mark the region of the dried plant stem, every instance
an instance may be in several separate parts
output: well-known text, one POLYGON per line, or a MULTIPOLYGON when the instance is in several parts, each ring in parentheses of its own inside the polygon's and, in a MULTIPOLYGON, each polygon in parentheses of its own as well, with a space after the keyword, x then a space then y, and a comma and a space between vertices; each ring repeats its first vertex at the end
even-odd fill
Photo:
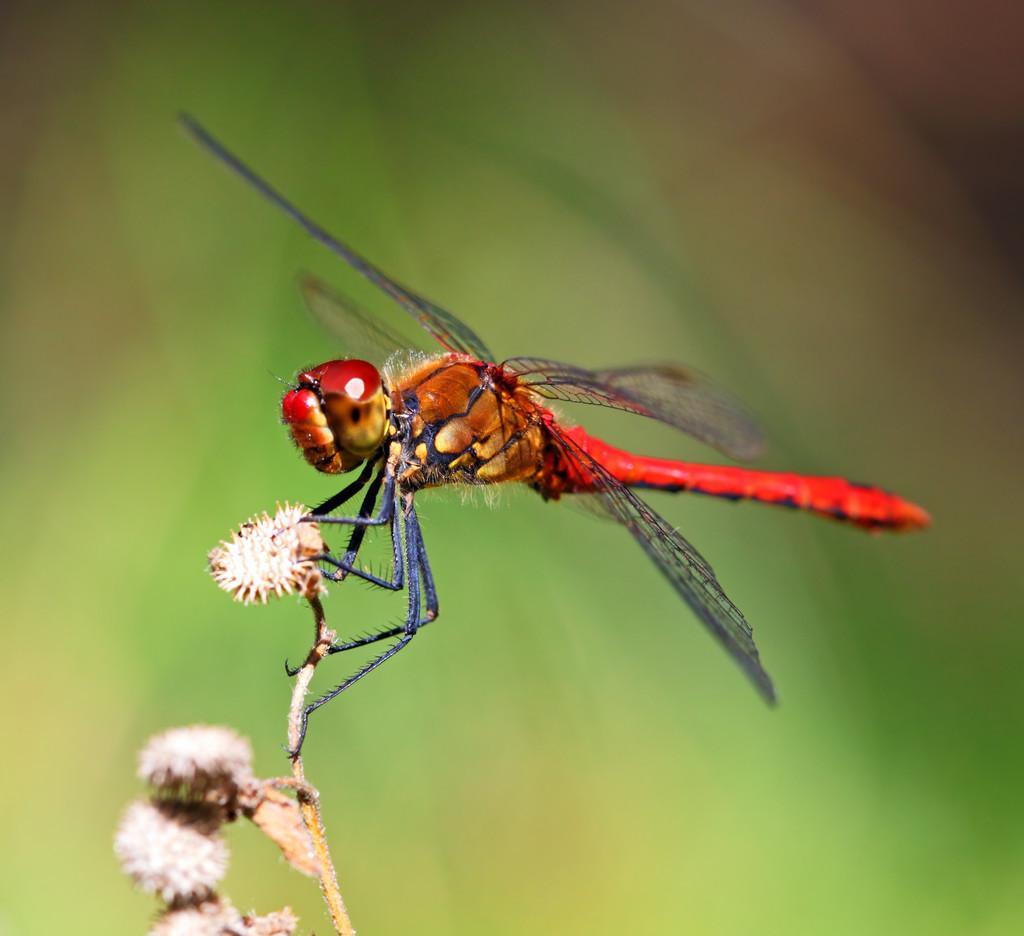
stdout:
MULTIPOLYGON (((303 821, 312 839, 320 870, 320 885, 331 916, 335 931, 340 936, 356 936, 339 888, 336 874, 330 854, 319 808, 319 793, 306 781, 301 754, 292 757, 292 774, 303 821)), ((306 661, 297 674, 289 712, 288 727, 289 746, 293 750, 297 747, 305 698, 316 667, 325 656, 335 634, 327 628, 324 610, 319 599, 314 597, 309 599, 315 622, 314 642, 306 661)))

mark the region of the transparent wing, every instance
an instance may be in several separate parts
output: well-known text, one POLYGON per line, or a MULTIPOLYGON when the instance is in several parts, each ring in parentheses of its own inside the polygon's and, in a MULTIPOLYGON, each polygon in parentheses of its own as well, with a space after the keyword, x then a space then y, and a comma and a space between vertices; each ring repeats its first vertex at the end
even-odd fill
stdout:
POLYGON ((696 615, 732 656, 768 703, 775 703, 775 692, 771 679, 762 666, 751 628, 741 612, 725 594, 710 565, 695 548, 648 505, 617 480, 556 426, 550 426, 551 435, 574 471, 588 481, 594 492, 577 496, 586 498, 595 509, 625 526, 644 551, 696 615))
POLYGON ((700 374, 680 366, 637 367, 592 371, 555 361, 528 357, 508 359, 503 365, 541 395, 552 399, 610 407, 654 418, 687 433, 735 459, 744 460, 756 457, 763 449, 763 437, 754 419, 731 397, 700 374))
POLYGON ((493 362, 493 356, 485 344, 467 325, 445 310, 393 280, 371 263, 314 222, 227 149, 190 116, 181 114, 180 122, 195 140, 209 152, 239 175, 258 192, 295 221, 312 237, 325 246, 394 300, 444 347, 450 351, 466 354, 482 361, 493 362))
POLYGON ((342 293, 336 291, 311 274, 303 273, 299 280, 299 287, 309 311, 320 325, 339 340, 346 356, 359 358, 381 365, 394 353, 416 345, 415 343, 388 330, 354 300, 342 293))

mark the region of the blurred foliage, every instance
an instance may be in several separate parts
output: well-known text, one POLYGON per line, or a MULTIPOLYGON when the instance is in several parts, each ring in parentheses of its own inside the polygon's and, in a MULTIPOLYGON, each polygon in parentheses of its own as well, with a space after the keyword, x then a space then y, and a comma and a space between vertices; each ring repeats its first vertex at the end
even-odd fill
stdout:
MULTIPOLYGON (((178 110, 191 111, 318 219, 398 277, 458 312, 502 354, 534 353, 592 364, 668 359, 695 364, 754 404, 773 442, 765 466, 844 474, 892 487, 928 506, 937 524, 922 537, 874 537, 783 511, 693 498, 651 498, 706 554, 752 623, 783 703, 769 712, 620 530, 513 490, 493 510, 453 493, 420 498, 444 613, 411 650, 313 719, 306 769, 320 787, 345 894, 361 933, 862 933, 1003 934, 1024 928, 1022 625, 1014 548, 1020 527, 1020 246, 1007 205, 1022 183, 1001 149, 1024 112, 1021 56, 999 28, 966 29, 952 3, 930 6, 927 37, 873 3, 586 3, 550 4, 11 4, 1 13, 0 314, 5 442, 0 454, 9 555, 2 583, 6 838, 0 876, 0 933, 140 933, 154 908, 118 874, 110 843, 118 813, 137 790, 133 756, 150 732, 194 721, 225 723, 253 737, 260 771, 284 773, 285 657, 303 653, 311 622, 296 601, 256 610, 233 606, 204 576, 205 552, 245 517, 285 499, 314 502, 334 490, 300 461, 277 422, 278 378, 339 352, 305 317, 293 283, 300 268, 314 270, 401 327, 400 314, 195 147, 174 124, 178 110)), ((289 871, 251 830, 236 829, 227 891, 240 907, 293 905, 309 929, 328 928, 315 886, 289 871)), ((670 456, 700 457, 698 446, 642 421, 574 411, 614 441, 670 456)), ((351 584, 333 589, 327 611, 347 633, 400 615, 401 601, 351 584)))

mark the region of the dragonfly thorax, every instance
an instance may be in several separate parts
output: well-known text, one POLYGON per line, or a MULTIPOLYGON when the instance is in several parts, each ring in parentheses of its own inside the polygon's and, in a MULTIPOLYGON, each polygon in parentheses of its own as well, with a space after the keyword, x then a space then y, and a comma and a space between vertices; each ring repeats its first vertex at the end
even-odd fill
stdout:
POLYGON ((285 394, 281 404, 283 421, 288 425, 293 439, 308 462, 320 471, 331 474, 346 472, 358 466, 378 449, 387 432, 389 424, 389 400, 378 369, 366 361, 349 359, 330 361, 297 374, 296 387, 285 394))

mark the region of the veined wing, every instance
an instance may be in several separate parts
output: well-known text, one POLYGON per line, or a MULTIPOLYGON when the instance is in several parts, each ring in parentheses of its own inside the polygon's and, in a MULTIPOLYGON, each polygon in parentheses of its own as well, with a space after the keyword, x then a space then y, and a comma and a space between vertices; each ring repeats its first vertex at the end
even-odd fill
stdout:
POLYGON ((602 512, 624 525, 680 596, 735 660, 768 703, 774 703, 776 697, 771 679, 762 666, 751 628, 741 612, 725 594, 710 565, 695 548, 648 505, 615 478, 555 425, 550 425, 550 432, 574 471, 588 481, 593 493, 578 496, 591 498, 602 512))
POLYGON ((555 361, 526 357, 510 359, 503 364, 539 394, 552 399, 610 407, 654 418, 689 434, 737 460, 756 458, 763 448, 763 438, 755 421, 736 401, 700 374, 680 366, 635 367, 592 371, 555 361))
POLYGON ((304 273, 299 278, 299 286, 307 307, 319 324, 340 340, 346 356, 360 358, 381 365, 395 352, 411 347, 414 343, 392 332, 376 320, 353 299, 333 289, 312 274, 304 273))
POLYGON ((334 253, 393 299, 446 349, 471 356, 485 362, 493 362, 493 355, 475 332, 449 312, 403 286, 388 276, 367 260, 315 223, 226 148, 188 115, 180 115, 180 122, 200 145, 239 175, 258 192, 295 221, 312 237, 334 253))

